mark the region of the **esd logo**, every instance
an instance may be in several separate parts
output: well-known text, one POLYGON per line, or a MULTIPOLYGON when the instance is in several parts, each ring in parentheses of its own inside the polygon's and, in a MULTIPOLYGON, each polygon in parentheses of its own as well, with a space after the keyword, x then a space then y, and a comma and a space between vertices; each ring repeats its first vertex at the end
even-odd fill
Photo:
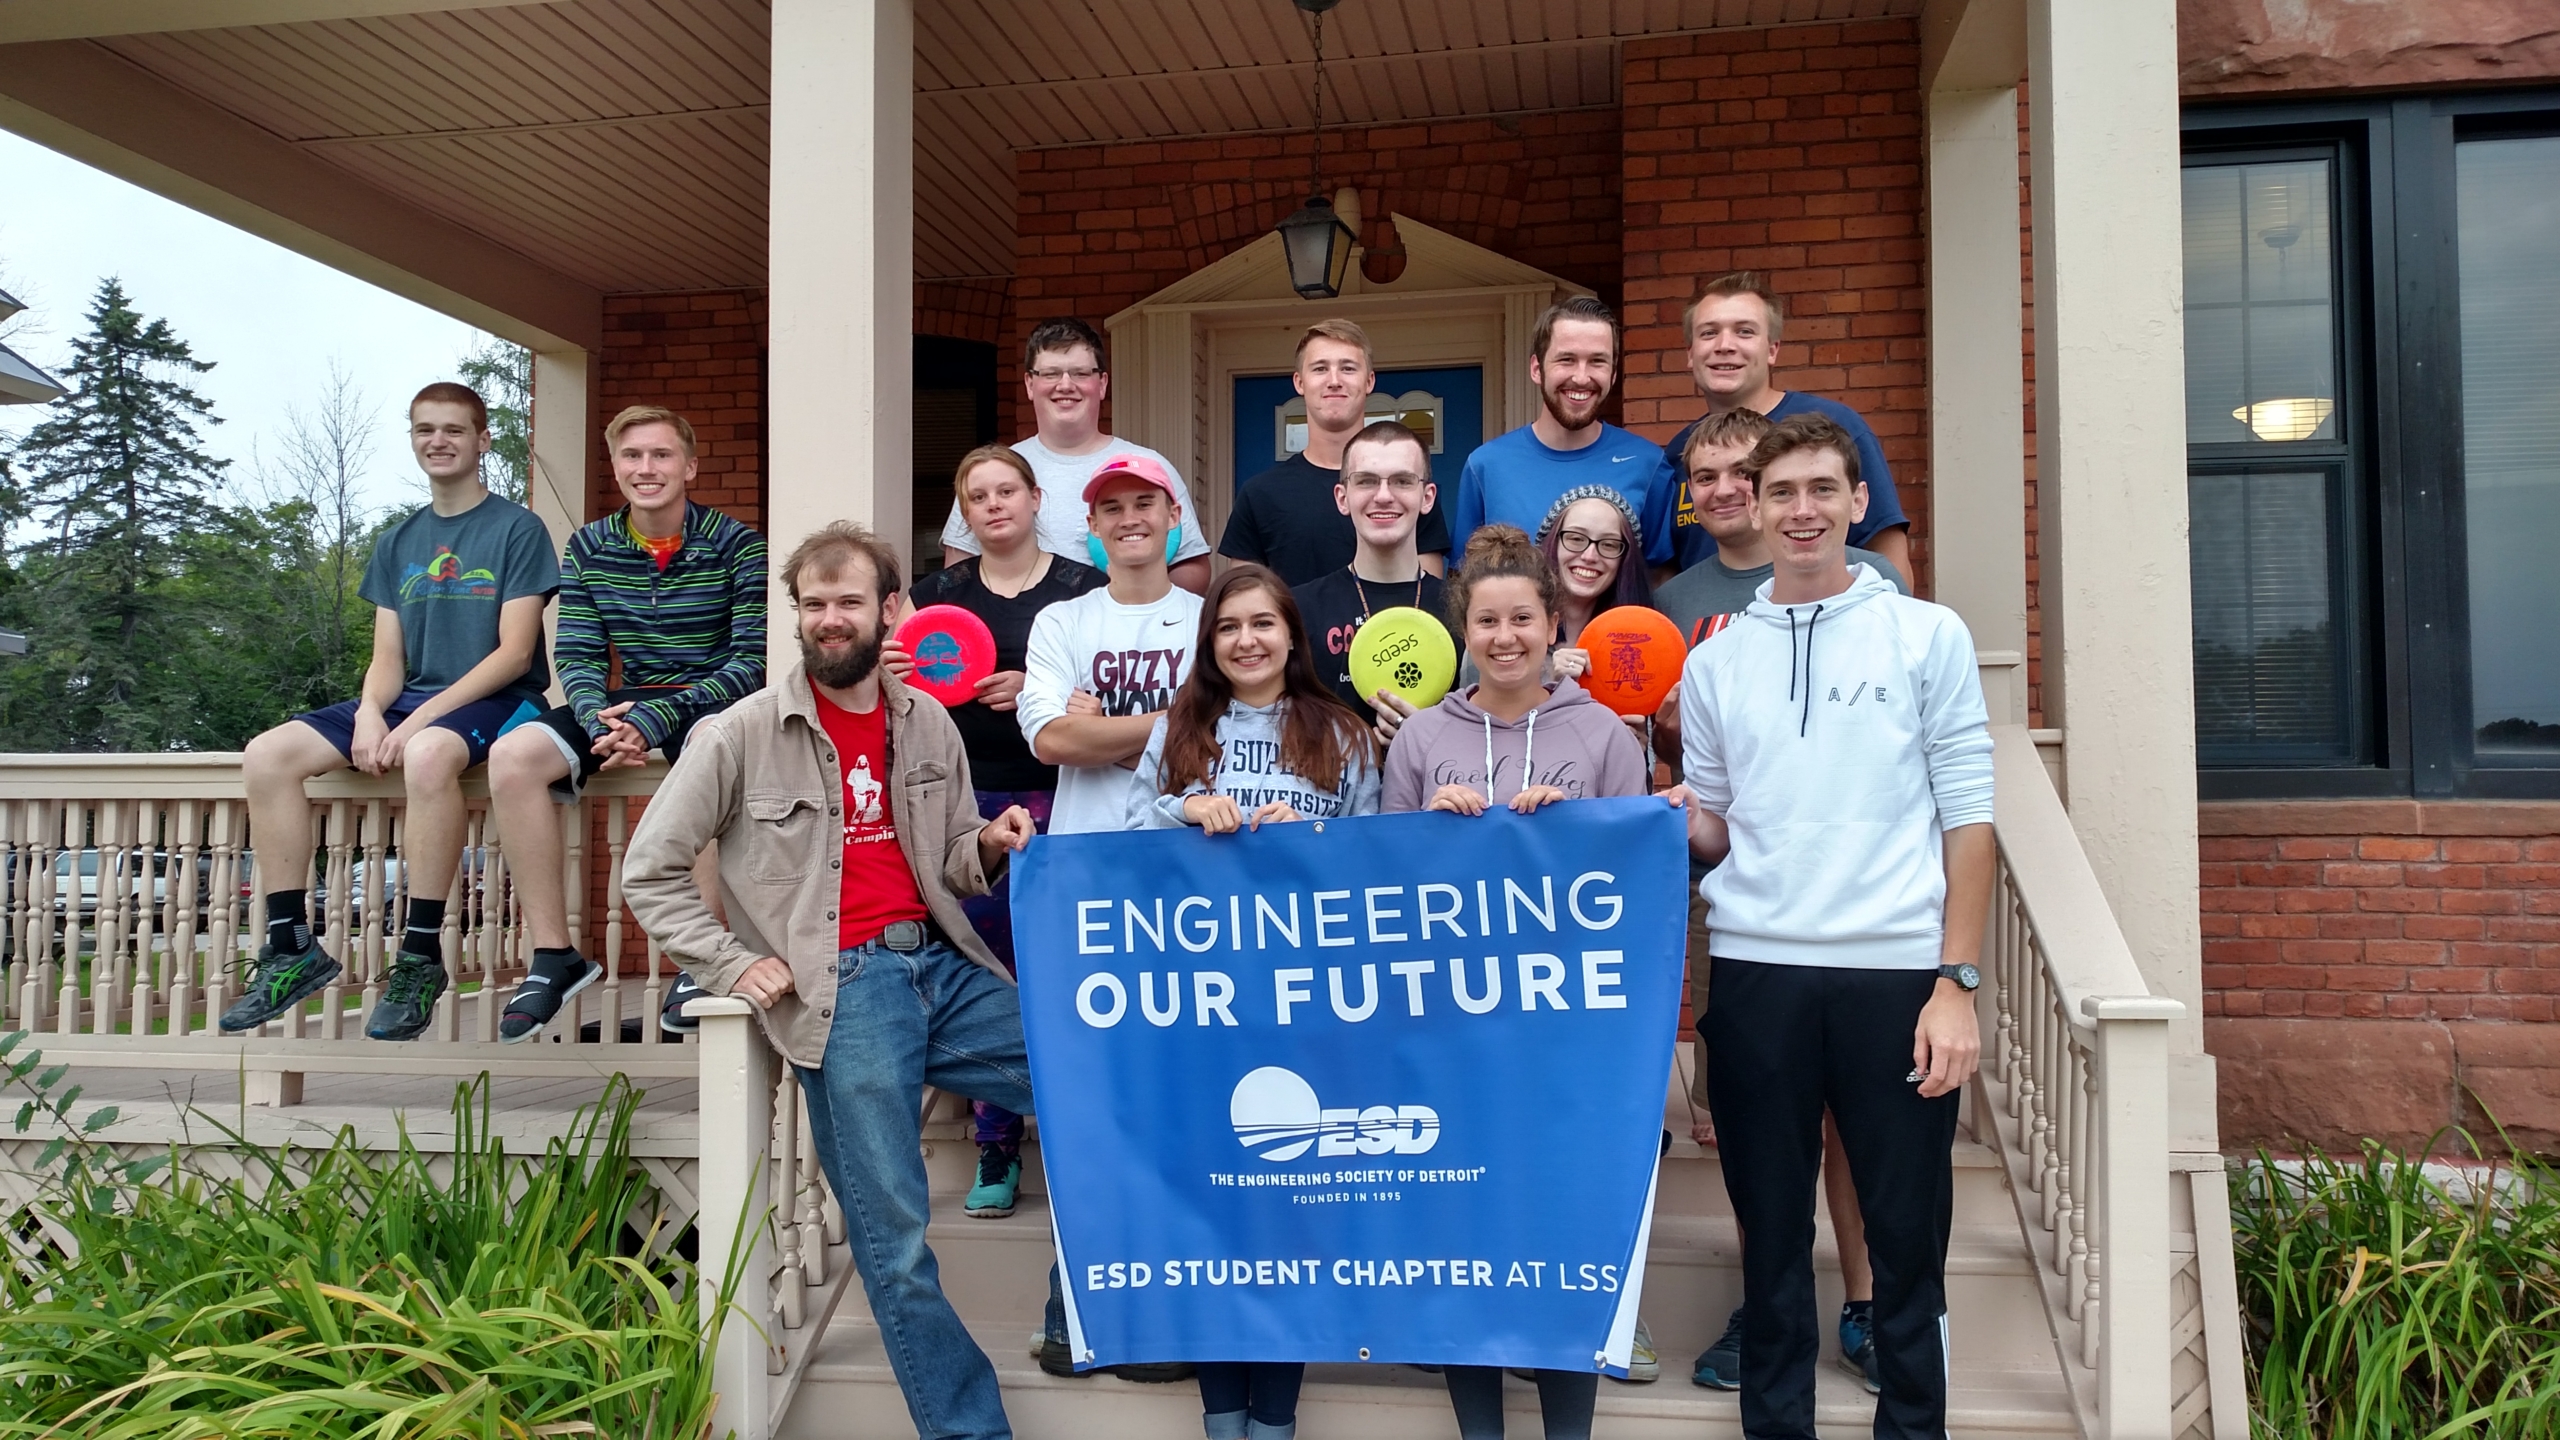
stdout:
POLYGON ((1421 1104, 1326 1108, 1306 1080, 1283 1067, 1265 1066, 1247 1073, 1231 1094, 1230 1119, 1240 1143, 1266 1161, 1283 1162, 1296 1159, 1313 1147, 1319 1156, 1418 1154, 1431 1150, 1439 1139, 1440 1121, 1435 1109, 1421 1104))

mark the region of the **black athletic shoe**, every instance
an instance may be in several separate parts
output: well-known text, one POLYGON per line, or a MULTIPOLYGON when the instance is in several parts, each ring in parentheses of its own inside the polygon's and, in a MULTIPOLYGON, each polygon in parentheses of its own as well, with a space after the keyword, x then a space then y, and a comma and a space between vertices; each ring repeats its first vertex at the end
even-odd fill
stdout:
POLYGON ((1743 1329, 1743 1311, 1738 1307, 1732 1312, 1722 1337, 1698 1358, 1693 1369, 1693 1383, 1705 1388, 1726 1391, 1738 1391, 1741 1387, 1741 1356, 1743 1329))
POLYGON ((678 1035, 694 1034, 699 1028, 699 1020, 683 1014, 683 1006, 689 1001, 709 994, 686 973, 680 972, 668 992, 659 1020, 659 1027, 663 1032, 678 1035))
POLYGON ((1170 1361, 1125 1364, 1109 1367, 1107 1372, 1124 1380, 1144 1384, 1171 1384, 1195 1379, 1197 1372, 1196 1363, 1187 1361, 1170 1361))
POLYGON ((502 1013, 498 1029, 501 1042, 516 1043, 538 1036, 569 1000, 602 978, 604 968, 571 950, 568 962, 545 969, 538 964, 526 977, 502 1013))
POLYGON ((1044 1336, 1036 1353, 1039 1367, 1044 1373, 1061 1378, 1084 1378, 1098 1372, 1076 1370, 1066 1342, 1044 1336))
POLYGON ((382 996, 367 1024, 367 1038, 389 1041, 415 1040, 429 1028, 437 1002, 447 988, 448 978, 441 962, 405 952, 395 958, 382 996))
POLYGON ((311 996, 341 973, 341 965, 325 953, 316 942, 303 950, 278 954, 271 945, 263 945, 245 977, 243 997, 224 1012, 218 1021, 221 1032, 234 1033, 255 1029, 311 996))

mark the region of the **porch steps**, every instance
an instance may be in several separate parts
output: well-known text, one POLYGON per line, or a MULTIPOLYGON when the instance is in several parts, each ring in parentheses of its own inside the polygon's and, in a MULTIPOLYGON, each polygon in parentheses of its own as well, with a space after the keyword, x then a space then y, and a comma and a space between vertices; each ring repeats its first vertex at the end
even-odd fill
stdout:
MULTIPOLYGON (((1006 1220, 969 1220, 960 1211, 976 1155, 960 1126, 946 1121, 930 1126, 927 1161, 936 1218, 928 1232, 946 1291, 997 1369, 1014 1429, 1026 1440, 1106 1435, 1115 1440, 1190 1440, 1201 1433, 1197 1391, 1193 1384, 1141 1385, 1104 1375, 1063 1379, 1041 1373, 1030 1354, 1045 1299, 1052 1238, 1035 1137, 1027 1147, 1022 1206, 1006 1220)), ((2004 1175, 1991 1151, 1964 1137, 1956 1145, 1956 1209, 1948 1265, 1955 1368, 1951 1434, 2068 1440, 2080 1431, 2004 1175)), ((1739 1244, 1715 1152, 1687 1140, 1687 1103, 1675 1089, 1665 1119, 1677 1136, 1659 1181, 1642 1311, 1663 1359, 1663 1378, 1649 1386, 1603 1381, 1596 1424, 1603 1440, 1690 1440, 1741 1435, 1737 1398, 1689 1383, 1690 1361, 1717 1336, 1740 1296, 1739 1244)), ((822 1337, 778 1434, 782 1440, 901 1440, 915 1433, 857 1284, 822 1337)), ((1311 1440, 1369 1440, 1455 1433, 1442 1380, 1404 1365, 1312 1365, 1301 1400, 1300 1429, 1311 1440)), ((1818 1371, 1818 1421, 1829 1434, 1861 1433, 1872 1423, 1873 1399, 1834 1363, 1832 1326, 1842 1291, 1828 1220, 1817 1215, 1816 1278, 1824 1324, 1823 1360, 1818 1371)), ((1513 1435, 1538 1435, 1535 1388, 1516 1380, 1506 1387, 1513 1435)))

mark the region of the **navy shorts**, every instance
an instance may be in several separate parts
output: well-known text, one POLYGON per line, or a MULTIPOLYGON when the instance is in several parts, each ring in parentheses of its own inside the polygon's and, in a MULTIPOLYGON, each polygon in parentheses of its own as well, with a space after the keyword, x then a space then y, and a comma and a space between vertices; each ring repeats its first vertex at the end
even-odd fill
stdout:
MULTIPOLYGON (((541 715, 541 705, 514 695, 502 694, 460 706, 429 723, 429 728, 447 730, 461 737, 469 750, 466 768, 480 765, 499 736, 541 715)), ((300 715, 295 718, 324 735, 342 757, 351 755, 355 718, 361 702, 350 700, 300 715)), ((405 690, 385 713, 386 723, 395 728, 439 691, 405 690)))

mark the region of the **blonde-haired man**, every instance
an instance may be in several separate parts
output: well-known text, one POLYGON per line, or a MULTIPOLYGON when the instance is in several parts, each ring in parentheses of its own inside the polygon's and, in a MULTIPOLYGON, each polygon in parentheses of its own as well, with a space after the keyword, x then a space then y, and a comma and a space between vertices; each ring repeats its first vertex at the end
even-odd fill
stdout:
MULTIPOLYGON (((1308 408, 1305 448, 1240 485, 1218 549, 1227 558, 1269 565, 1294 587, 1348 567, 1360 547, 1355 528, 1335 499, 1346 447, 1368 422, 1365 403, 1376 385, 1370 344, 1362 328, 1348 319, 1328 318, 1307 327, 1298 343, 1292 381, 1308 408)), ((1424 512, 1415 538, 1425 571, 1440 575, 1450 543, 1446 520, 1435 507, 1424 512)))
MULTIPOLYGON (((527 976, 501 1016, 499 1038, 512 1044, 539 1035, 568 999, 601 977, 604 969, 575 950, 567 925, 560 805, 575 800, 585 781, 602 770, 641 764, 653 748, 676 760, 692 727, 764 686, 767 546, 756 531, 687 497, 698 468, 695 433, 684 415, 660 406, 632 406, 615 415, 603 432, 625 507, 576 531, 562 554, 556 646, 566 703, 498 741, 489 754, 492 805, 535 948, 527 976), (611 662, 619 656, 620 685, 611 685, 611 662)), ((687 1028, 680 1005, 700 992, 680 976, 666 1009, 668 1029, 687 1028)))

